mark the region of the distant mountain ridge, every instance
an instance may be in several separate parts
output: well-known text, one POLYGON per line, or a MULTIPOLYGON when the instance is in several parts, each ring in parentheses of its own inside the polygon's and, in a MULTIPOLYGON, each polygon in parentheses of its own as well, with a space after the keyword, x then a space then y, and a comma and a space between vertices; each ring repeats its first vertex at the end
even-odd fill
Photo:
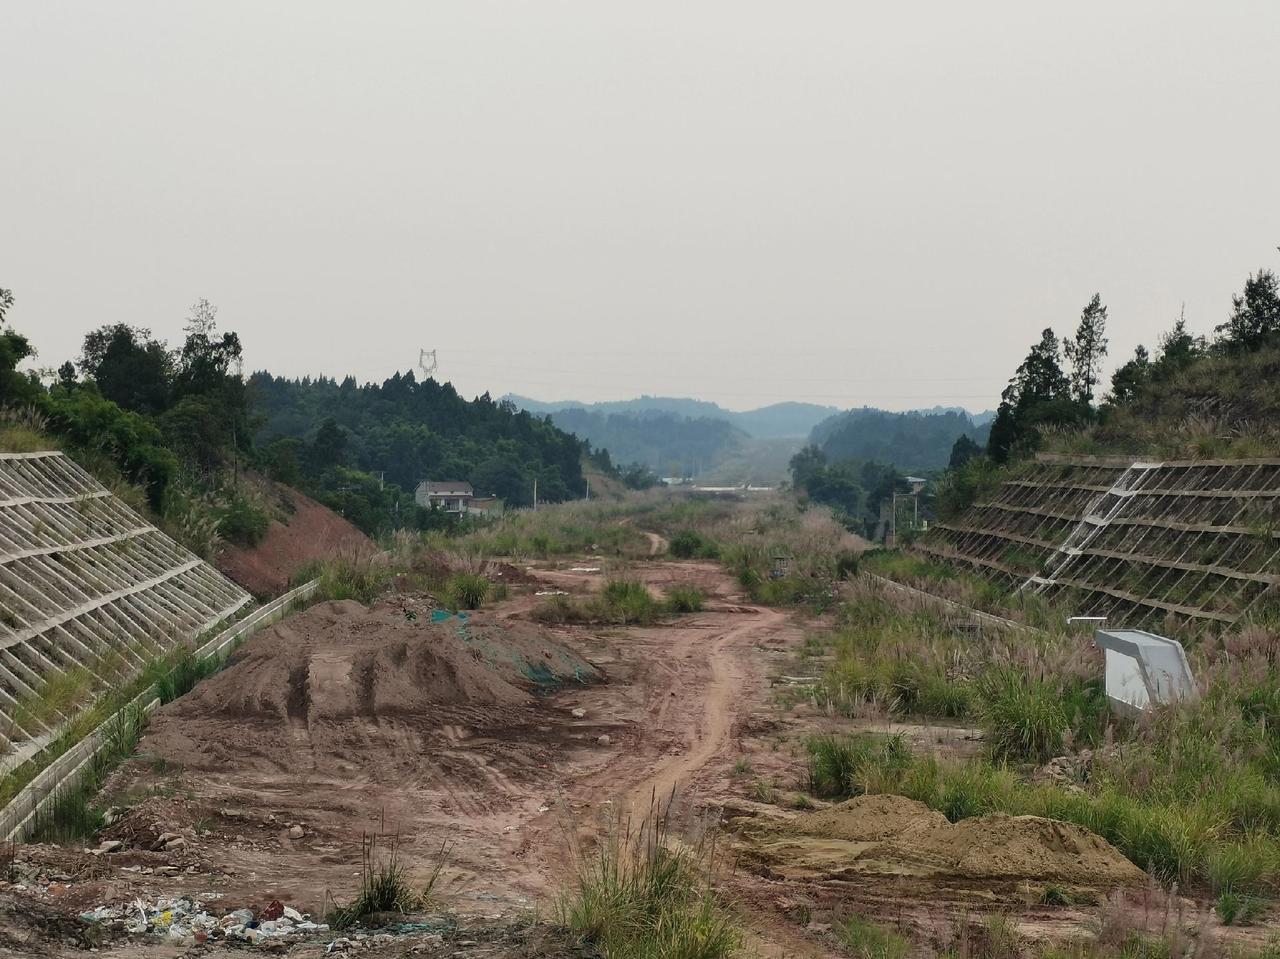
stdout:
POLYGON ((990 434, 992 415, 987 413, 974 417, 962 409, 940 408, 936 411, 914 411, 895 413, 868 407, 839 413, 817 424, 810 435, 810 442, 820 447, 830 460, 876 461, 890 464, 901 470, 925 471, 945 468, 949 463, 952 446, 962 434, 984 447, 990 434))
POLYGON ((694 419, 706 418, 726 421, 751 437, 765 439, 792 438, 803 439, 821 421, 841 411, 837 407, 798 402, 783 402, 743 412, 727 410, 713 402, 688 398, 644 396, 629 400, 586 403, 571 400, 547 402, 508 393, 505 399, 530 412, 541 415, 561 413, 568 410, 582 410, 588 413, 619 414, 665 413, 694 419))
POLYGON ((550 416, 555 426, 608 451, 616 464, 638 462, 664 475, 721 476, 723 467, 733 474, 728 481, 775 483, 786 477, 785 460, 807 442, 821 445, 832 459, 876 460, 904 470, 936 469, 947 465, 954 440, 963 433, 985 445, 994 412, 972 414, 960 407, 943 407, 898 413, 868 408, 848 410, 802 402, 783 402, 748 411, 729 411, 713 402, 688 398, 645 396, 629 400, 586 403, 571 401, 546 402, 508 393, 503 399, 535 415, 550 416))

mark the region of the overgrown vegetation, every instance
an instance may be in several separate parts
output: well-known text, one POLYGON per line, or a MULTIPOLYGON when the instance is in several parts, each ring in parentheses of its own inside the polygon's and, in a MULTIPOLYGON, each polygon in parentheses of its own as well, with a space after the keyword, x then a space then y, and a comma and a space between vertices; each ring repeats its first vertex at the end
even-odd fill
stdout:
POLYGON ((1280 894, 1280 740, 1273 734, 1280 717, 1280 633, 1255 625, 1202 640, 1191 652, 1200 698, 1155 710, 1134 722, 1111 715, 1101 688, 1102 658, 1065 633, 998 633, 978 638, 962 632, 940 610, 861 582, 847 586, 836 632, 810 638, 808 652, 835 656, 816 695, 825 703, 850 715, 883 714, 970 718, 984 729, 985 754, 970 760, 950 762, 910 752, 900 738, 817 737, 810 744, 810 787, 817 795, 836 799, 868 792, 896 792, 924 802, 954 820, 990 812, 1041 815, 1073 822, 1097 832, 1158 879, 1202 888, 1221 899, 1224 912, 1244 918, 1257 909, 1251 900, 1280 894), (1030 776, 1040 764, 1057 755, 1075 756, 1073 781, 1030 776))
MULTIPOLYGON (((622 577, 608 580, 599 593, 581 599, 563 595, 549 596, 534 612, 534 617, 544 622, 559 623, 607 623, 621 625, 650 625, 671 612, 691 612, 696 610, 677 607, 654 596, 640 580, 622 577)), ((694 605, 701 608, 701 597, 696 590, 682 592, 680 605, 694 605)))
POLYGON ((315 597, 316 601, 354 600, 364 605, 370 605, 390 587, 396 571, 391 564, 379 561, 373 557, 343 557, 314 562, 306 565, 295 574, 292 585, 296 586, 314 579, 319 580, 315 597))
POLYGON ((450 607, 456 610, 472 610, 480 608, 492 592, 492 584, 481 574, 466 572, 459 572, 451 576, 445 586, 444 593, 446 600, 450 607))
POLYGON ((134 706, 117 712, 103 732, 101 747, 90 760, 72 787, 59 790, 49 803, 39 808, 31 824, 32 841, 64 843, 95 835, 103 826, 103 812, 95 800, 108 774, 136 748, 145 720, 141 707, 134 706))
POLYGON ((719 548, 716 543, 695 529, 682 529, 669 541, 668 552, 674 557, 684 559, 698 558, 715 560, 719 557, 719 548))
POLYGON ((604 840, 591 852, 579 852, 576 881, 557 904, 556 919, 596 946, 603 959, 722 959, 738 953, 742 938, 729 913, 719 904, 715 887, 715 846, 713 837, 689 846, 677 844, 668 834, 668 823, 656 804, 635 832, 617 821, 604 840))

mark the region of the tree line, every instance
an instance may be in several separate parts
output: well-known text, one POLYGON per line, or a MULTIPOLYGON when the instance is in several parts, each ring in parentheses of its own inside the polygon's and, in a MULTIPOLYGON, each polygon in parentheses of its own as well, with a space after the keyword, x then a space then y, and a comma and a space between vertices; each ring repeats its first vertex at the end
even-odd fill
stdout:
POLYGON ((215 524, 240 541, 255 542, 265 531, 269 518, 240 492, 237 478, 248 467, 304 489, 372 533, 399 527, 429 528, 450 522, 443 514, 417 506, 412 491, 422 479, 469 481, 480 494, 496 495, 514 507, 530 504, 536 480, 539 500, 551 502, 585 495, 584 458, 614 476, 640 486, 650 480, 646 474, 616 469, 608 454, 538 418, 486 396, 466 401, 449 384, 398 373, 381 383, 358 385, 352 377, 287 379, 263 371, 244 377, 240 336, 218 329, 216 308, 206 300, 197 301, 188 315, 181 344, 173 348, 146 328, 122 323, 105 325, 86 333, 79 356, 44 374, 17 368, 35 355, 30 342, 7 321, 15 296, 0 288, 0 405, 9 417, 27 416, 32 432, 49 434, 99 475, 115 474, 143 491, 151 509, 177 526, 215 524))
POLYGON ((1096 393, 1108 347, 1106 332, 1109 311, 1096 292, 1083 309, 1073 338, 1058 339, 1051 327, 1044 330, 1004 390, 987 448, 987 456, 1000 465, 1030 454, 1042 445, 1045 431, 1075 429, 1106 420, 1113 411, 1136 400, 1143 392, 1168 382, 1201 359, 1212 356, 1229 357, 1250 353, 1280 342, 1280 282, 1274 272, 1264 268, 1248 276, 1241 293, 1233 295, 1229 318, 1215 327, 1213 338, 1190 333, 1183 315, 1160 338, 1154 351, 1139 345, 1133 356, 1114 371, 1110 392, 1098 402, 1096 393))

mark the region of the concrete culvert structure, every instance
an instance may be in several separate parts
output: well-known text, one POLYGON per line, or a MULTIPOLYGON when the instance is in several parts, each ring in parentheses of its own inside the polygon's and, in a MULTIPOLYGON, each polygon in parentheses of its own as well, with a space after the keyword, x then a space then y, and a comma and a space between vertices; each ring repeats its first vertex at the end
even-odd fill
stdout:
POLYGON ((1187 658, 1180 643, 1142 630, 1097 630, 1096 643, 1105 653, 1105 683, 1106 693, 1113 707, 1123 712, 1138 713, 1154 705, 1160 705, 1195 697, 1196 689, 1187 658))

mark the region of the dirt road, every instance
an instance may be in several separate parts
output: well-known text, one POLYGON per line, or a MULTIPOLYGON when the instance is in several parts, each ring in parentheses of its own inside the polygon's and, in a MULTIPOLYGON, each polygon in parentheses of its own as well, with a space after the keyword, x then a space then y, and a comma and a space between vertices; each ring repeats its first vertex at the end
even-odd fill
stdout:
MULTIPOLYGON (((539 588, 583 592, 599 588, 605 576, 586 562, 533 572, 543 584, 515 594, 464 628, 482 659, 488 621, 498 635, 520 634, 524 659, 542 662, 535 635, 546 636, 547 655, 585 660, 605 674, 604 683, 566 686, 526 706, 465 700, 426 709, 406 695, 396 664, 401 654, 356 660, 341 642, 317 643, 314 651, 275 666, 269 655, 252 671, 261 680, 272 668, 294 692, 279 695, 285 727, 271 717, 272 682, 249 687, 229 671, 214 679, 232 687, 208 698, 219 710, 197 721, 186 713, 163 734, 163 716, 110 786, 110 795, 135 808, 116 830, 123 838, 176 831, 187 839, 181 855, 164 858, 179 873, 164 881, 163 894, 219 892, 224 903, 260 905, 276 898, 321 913, 330 897, 346 898, 355 884, 364 833, 395 837, 400 860, 419 878, 432 872, 445 845, 449 852, 437 891, 461 912, 511 916, 549 904, 570 874, 571 837, 598 835, 610 820, 646 814, 652 797, 677 793, 682 808, 695 808, 725 786, 735 759, 735 731, 769 694, 764 647, 789 646, 801 637, 786 613, 746 604, 732 580, 716 565, 700 562, 641 562, 628 570, 660 593, 679 583, 697 586, 707 594, 707 610, 650 627, 540 627, 528 620, 539 588)), ((155 879, 121 871, 94 893, 100 902, 154 893, 155 879)), ((376 648, 375 621, 352 623, 359 649, 376 648)), ((408 608, 381 617, 398 623, 397 642, 416 635, 408 608)), ((338 637, 345 610, 324 628, 338 637)), ((650 546, 659 553, 666 545, 655 535, 650 546)))

